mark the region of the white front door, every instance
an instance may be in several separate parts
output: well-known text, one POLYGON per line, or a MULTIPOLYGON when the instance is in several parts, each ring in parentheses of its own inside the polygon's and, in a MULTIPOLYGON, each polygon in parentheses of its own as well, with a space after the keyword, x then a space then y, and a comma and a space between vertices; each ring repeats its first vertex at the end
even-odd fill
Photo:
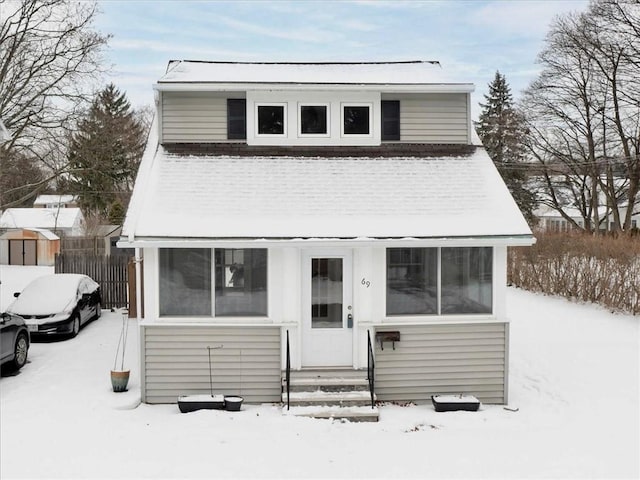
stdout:
POLYGON ((352 259, 350 250, 335 252, 314 254, 310 253, 303 255, 303 270, 302 274, 303 296, 302 363, 303 367, 320 367, 353 366, 352 268, 352 259))

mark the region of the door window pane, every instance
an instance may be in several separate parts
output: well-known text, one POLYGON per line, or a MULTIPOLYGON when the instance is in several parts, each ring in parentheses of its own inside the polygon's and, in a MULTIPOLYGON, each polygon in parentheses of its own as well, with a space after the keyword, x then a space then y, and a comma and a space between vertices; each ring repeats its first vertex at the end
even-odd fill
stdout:
POLYGON ((438 310, 437 279, 437 248, 393 248, 387 250, 387 315, 417 314, 437 314, 438 310))
POLYGON ((227 126, 228 134, 227 132, 228 139, 246 139, 246 99, 227 99, 227 126))
POLYGON ((369 106, 343 106, 343 133, 346 135, 351 135, 355 134, 366 135, 370 134, 370 110, 369 106))
POLYGON ((302 105, 300 108, 300 122, 301 134, 327 134, 327 107, 323 105, 302 105))
POLYGON ((177 248, 175 249, 159 249, 159 302, 161 316, 190 316, 211 315, 211 249, 177 248))
POLYGON ((215 316, 267 316, 267 249, 215 249, 215 316))
POLYGON ((285 108, 281 105, 260 105, 257 107, 258 115, 258 134, 271 135, 284 135, 285 131, 285 108))
POLYGON ((400 102, 398 101, 388 100, 390 101, 381 101, 381 111, 382 125, 381 140, 385 141, 400 140, 400 102))
POLYGON ((311 311, 311 328, 342 328, 343 324, 343 262, 342 258, 313 258, 311 269, 311 294, 312 298, 311 311))
POLYGON ((441 257, 442 279, 441 283, 442 293, 442 314, 458 314, 491 313, 492 309, 492 247, 465 247, 463 248, 442 248, 441 257))

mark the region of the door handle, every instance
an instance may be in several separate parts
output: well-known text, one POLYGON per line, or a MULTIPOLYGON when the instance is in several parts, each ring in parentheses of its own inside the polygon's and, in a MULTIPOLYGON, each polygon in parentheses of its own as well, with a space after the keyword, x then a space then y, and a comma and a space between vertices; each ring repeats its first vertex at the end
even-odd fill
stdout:
POLYGON ((353 316, 350 312, 347 316, 347 324, 348 328, 353 328, 353 316))

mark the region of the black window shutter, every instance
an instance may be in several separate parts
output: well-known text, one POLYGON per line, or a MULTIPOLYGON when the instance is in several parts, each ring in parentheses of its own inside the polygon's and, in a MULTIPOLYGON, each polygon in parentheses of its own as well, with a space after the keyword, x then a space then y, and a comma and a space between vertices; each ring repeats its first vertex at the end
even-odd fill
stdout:
POLYGON ((228 139, 246 139, 246 99, 227 99, 227 135, 228 139))
POLYGON ((381 139, 384 141, 400 140, 400 102, 395 100, 382 100, 381 105, 382 132, 381 139))

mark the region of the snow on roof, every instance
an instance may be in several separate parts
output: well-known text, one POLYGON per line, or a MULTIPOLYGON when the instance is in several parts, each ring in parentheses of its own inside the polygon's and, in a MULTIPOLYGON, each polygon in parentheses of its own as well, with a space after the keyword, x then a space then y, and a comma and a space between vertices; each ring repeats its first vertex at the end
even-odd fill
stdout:
POLYGON ((71 203, 77 201, 76 196, 72 195, 59 195, 43 194, 38 196, 34 202, 34 205, 58 204, 62 204, 71 203))
POLYGON ((160 146, 150 165, 140 165, 148 174, 138 176, 135 189, 138 199, 128 213, 122 235, 140 237, 201 238, 379 238, 532 235, 530 230, 489 157, 481 147, 469 156, 414 158, 363 158, 182 156, 169 154, 160 146))
POLYGON ((82 218, 82 214, 79 208, 9 208, 4 212, 0 218, 0 228, 39 228, 52 229, 71 228, 75 226, 77 221, 82 218))
POLYGON ((467 82, 454 81, 442 68, 439 62, 431 61, 383 62, 367 62, 353 63, 343 62, 321 63, 236 62, 212 62, 184 60, 170 62, 166 74, 158 81, 159 85, 169 83, 273 83, 296 84, 336 84, 409 85, 454 84, 465 85, 468 91, 473 91, 473 85, 467 82))

